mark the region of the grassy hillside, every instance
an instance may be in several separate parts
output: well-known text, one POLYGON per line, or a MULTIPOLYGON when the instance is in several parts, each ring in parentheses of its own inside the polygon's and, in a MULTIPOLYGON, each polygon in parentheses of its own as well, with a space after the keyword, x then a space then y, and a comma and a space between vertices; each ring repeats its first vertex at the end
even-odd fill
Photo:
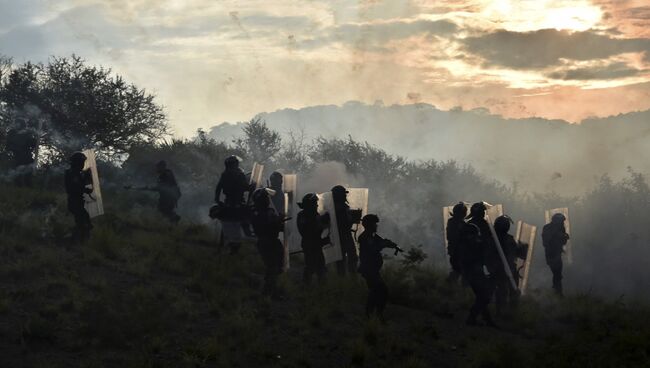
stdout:
POLYGON ((391 295, 387 313, 388 325, 364 318, 363 309, 366 289, 362 279, 340 278, 331 272, 327 284, 306 289, 300 285, 300 256, 292 260, 295 268, 281 278, 285 299, 275 302, 261 296, 262 264, 253 245, 248 243, 237 257, 219 251, 211 227, 188 224, 170 228, 136 193, 106 193, 108 214, 96 220, 91 242, 83 245, 70 245, 66 238, 72 223, 65 209, 65 198, 61 194, 0 185, 0 367, 406 367, 507 367, 512 366, 577 367, 637 366, 647 364, 650 353, 650 309, 640 304, 601 300, 585 295, 574 295, 558 300, 545 292, 534 291, 509 318, 500 320, 501 330, 463 325, 472 298, 467 290, 444 283, 444 271, 390 261, 385 273, 391 295))

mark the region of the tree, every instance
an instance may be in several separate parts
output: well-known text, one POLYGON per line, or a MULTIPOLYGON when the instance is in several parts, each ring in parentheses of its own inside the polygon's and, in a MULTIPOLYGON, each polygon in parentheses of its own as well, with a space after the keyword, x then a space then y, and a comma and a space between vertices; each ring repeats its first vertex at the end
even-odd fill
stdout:
POLYGON ((261 118, 255 117, 245 124, 243 128, 245 136, 234 141, 236 147, 240 150, 247 153, 247 157, 256 162, 262 163, 266 163, 275 157, 282 148, 281 136, 278 132, 271 130, 261 118))
POLYGON ((1 122, 3 130, 7 130, 17 119, 27 120, 39 134, 40 152, 45 155, 40 160, 57 161, 74 151, 91 147, 107 159, 118 159, 134 145, 155 142, 168 134, 168 127, 163 108, 154 102, 154 96, 125 81, 121 76, 113 76, 110 69, 86 65, 85 61, 74 55, 70 58, 53 58, 46 64, 25 63, 12 69, 0 86, 0 102, 7 112, 1 122))

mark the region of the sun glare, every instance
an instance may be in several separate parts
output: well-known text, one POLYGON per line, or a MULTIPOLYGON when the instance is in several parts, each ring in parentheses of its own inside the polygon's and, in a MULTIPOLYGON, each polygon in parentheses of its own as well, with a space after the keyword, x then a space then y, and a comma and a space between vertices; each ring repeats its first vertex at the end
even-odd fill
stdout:
POLYGON ((498 27, 513 31, 521 32, 552 28, 560 30, 583 31, 595 27, 602 17, 602 12, 600 8, 586 1, 518 0, 498 0, 496 1, 484 1, 484 6, 481 15, 497 25, 498 27))

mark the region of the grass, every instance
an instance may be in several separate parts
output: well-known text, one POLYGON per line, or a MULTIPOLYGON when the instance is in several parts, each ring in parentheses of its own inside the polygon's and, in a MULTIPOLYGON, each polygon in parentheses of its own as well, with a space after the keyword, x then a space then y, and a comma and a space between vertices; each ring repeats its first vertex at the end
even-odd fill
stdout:
POLYGON ((466 289, 446 283, 444 271, 411 263, 388 262, 383 274, 391 292, 386 325, 363 315, 366 286, 360 277, 339 278, 332 267, 324 285, 302 286, 299 256, 292 264, 297 266, 281 277, 280 284, 286 299, 274 301, 262 296, 263 266, 253 245, 247 243, 236 257, 218 249, 212 227, 195 224, 168 225, 151 207, 130 205, 130 197, 115 196, 107 209, 108 215, 96 219, 91 241, 82 245, 71 245, 67 239, 72 223, 65 210, 65 198, 59 194, 0 185, 0 367, 430 367, 591 366, 595 367, 644 365, 650 357, 650 309, 643 303, 621 300, 607 301, 585 294, 558 299, 549 293, 534 291, 524 298, 511 318, 499 321, 502 330, 466 327, 463 323, 473 295, 466 289))

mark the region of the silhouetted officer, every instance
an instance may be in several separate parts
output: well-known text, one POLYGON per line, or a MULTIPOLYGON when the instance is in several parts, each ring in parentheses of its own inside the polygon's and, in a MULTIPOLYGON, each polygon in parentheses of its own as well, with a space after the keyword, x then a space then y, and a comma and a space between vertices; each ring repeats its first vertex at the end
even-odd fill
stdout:
POLYGON ((38 146, 38 137, 36 133, 27 126, 26 122, 22 121, 13 128, 9 130, 7 134, 6 147, 11 154, 13 168, 17 170, 14 183, 21 186, 27 185, 31 185, 31 179, 33 167, 35 160, 35 152, 38 146))
POLYGON ((284 248, 282 243, 279 238, 279 234, 283 228, 283 220, 270 205, 270 199, 269 194, 266 189, 257 189, 253 194, 253 214, 251 222, 257 238, 257 247, 265 266, 265 281, 263 289, 263 293, 273 297, 277 297, 277 278, 282 273, 284 257, 284 248))
POLYGON ((181 196, 181 192, 174 175, 172 171, 168 169, 165 161, 160 161, 156 164, 156 168, 158 175, 158 179, 156 187, 152 189, 159 193, 158 208, 161 213, 172 222, 176 223, 180 220, 180 216, 175 211, 179 200, 181 196))
MULTIPOLYGON (((514 279, 516 285, 519 283, 519 275, 516 262, 518 258, 525 259, 525 250, 515 240, 513 236, 508 233, 512 223, 512 219, 508 216, 504 215, 497 218, 494 222, 494 228, 502 248, 505 257, 514 279)), ((496 293, 495 291, 497 316, 501 314, 506 303, 513 307, 518 303, 519 295, 519 291, 513 288, 511 283, 503 267, 495 271, 496 293)))
MULTIPOLYGON (((215 191, 215 202, 222 206, 224 215, 222 221, 224 228, 229 227, 241 228, 247 236, 253 236, 247 218, 248 214, 245 204, 244 194, 252 189, 247 179, 245 174, 240 167, 240 158, 233 155, 226 158, 224 162, 225 168, 221 175, 215 191), (220 200, 223 192, 224 200, 220 200)), ((230 242, 231 255, 237 253, 241 245, 239 237, 234 239, 230 242)))
POLYGON ((329 215, 320 215, 317 210, 318 206, 318 198, 316 194, 312 193, 308 193, 303 197, 302 202, 297 205, 302 209, 297 215, 297 224, 298 230, 301 236, 301 246, 303 250, 305 266, 303 275, 303 279, 306 284, 309 284, 314 273, 318 276, 319 282, 323 281, 326 271, 325 259, 322 248, 331 241, 327 238, 322 238, 323 231, 327 228, 329 221, 329 215))
POLYGON ((462 255, 461 259, 463 272, 463 277, 467 279, 475 295, 475 301, 470 310, 469 316, 467 320, 467 325, 477 325, 477 316, 481 315, 488 326, 495 326, 491 316, 488 306, 494 291, 492 275, 494 271, 490 272, 490 267, 487 265, 491 262, 489 254, 490 252, 489 247, 496 249, 490 233, 489 224, 484 220, 486 208, 484 204, 480 202, 472 205, 470 212, 470 220, 461 232, 461 251, 462 255))
POLYGON ((452 216, 448 220, 446 227, 447 249, 451 270, 447 280, 451 282, 456 282, 462 274, 461 264, 460 243, 462 229, 465 224, 465 218, 467 214, 467 208, 464 203, 460 202, 454 206, 451 214, 452 216))
POLYGON ((284 216, 286 213, 284 192, 283 189, 283 176, 279 171, 275 171, 270 175, 269 182, 269 188, 273 190, 274 192, 271 198, 272 203, 274 207, 280 216, 284 216))
POLYGON ((345 275, 346 271, 352 274, 356 273, 358 260, 357 250, 353 236, 352 228, 354 224, 351 211, 347 201, 347 194, 349 193, 345 187, 338 185, 331 189, 334 204, 339 237, 341 245, 342 260, 336 262, 339 275, 345 275))
POLYGON ((82 152, 77 152, 70 156, 70 167, 65 172, 64 178, 67 195, 68 209, 74 217, 75 223, 75 227, 72 237, 73 241, 82 242, 89 238, 92 227, 90 217, 85 208, 84 194, 88 194, 92 193, 93 189, 88 187, 92 182, 91 174, 89 170, 83 170, 85 162, 87 158, 82 152))
POLYGON ((553 215, 550 223, 543 227, 542 235, 543 245, 545 249, 545 255, 547 264, 550 268, 553 274, 553 288, 557 294, 563 296, 562 275, 563 264, 562 261, 562 254, 564 251, 564 245, 566 245, 569 239, 569 236, 566 231, 565 224, 566 217, 563 214, 559 213, 553 215))
POLYGON ((223 193, 225 197, 223 203, 228 206, 233 206, 235 207, 244 205, 244 194, 251 189, 245 174, 240 167, 240 161, 239 157, 233 155, 225 158, 225 169, 221 175, 215 191, 215 203, 222 203, 221 198, 221 194, 223 193))
POLYGON ((378 224, 379 220, 378 216, 372 214, 368 214, 361 219, 365 231, 359 236, 360 250, 360 262, 358 272, 363 276, 367 283, 369 291, 366 306, 366 313, 368 317, 375 313, 383 321, 383 313, 387 302, 388 290, 386 285, 381 276, 380 272, 383 265, 383 259, 381 251, 386 248, 399 249, 396 244, 377 235, 378 224))

